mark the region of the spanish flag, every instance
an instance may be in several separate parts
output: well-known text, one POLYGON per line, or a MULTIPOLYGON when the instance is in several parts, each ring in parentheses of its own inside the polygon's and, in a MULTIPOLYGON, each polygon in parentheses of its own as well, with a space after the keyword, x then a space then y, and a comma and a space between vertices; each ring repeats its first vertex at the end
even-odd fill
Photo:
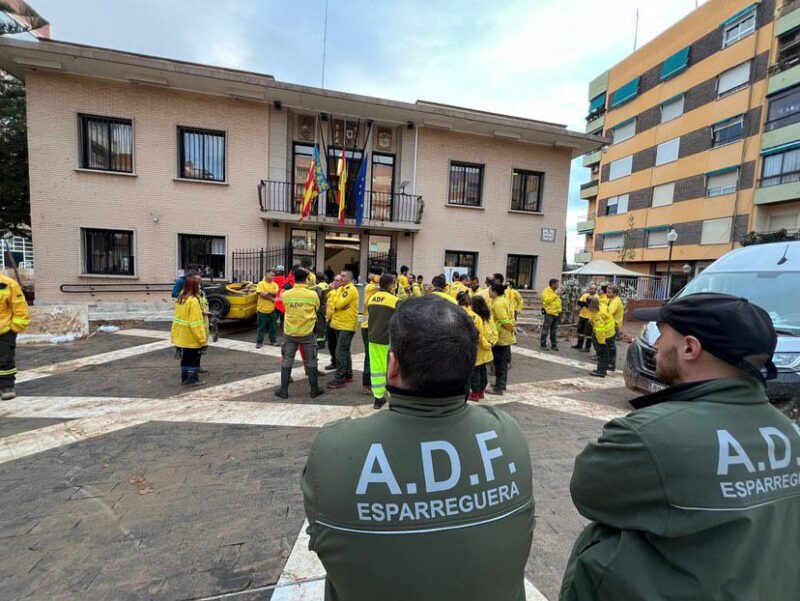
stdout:
POLYGON ((343 140, 343 145, 341 158, 339 162, 338 169, 339 180, 338 187, 338 206, 339 204, 338 214, 339 224, 342 225, 345 223, 345 201, 347 181, 347 166, 345 145, 343 140))

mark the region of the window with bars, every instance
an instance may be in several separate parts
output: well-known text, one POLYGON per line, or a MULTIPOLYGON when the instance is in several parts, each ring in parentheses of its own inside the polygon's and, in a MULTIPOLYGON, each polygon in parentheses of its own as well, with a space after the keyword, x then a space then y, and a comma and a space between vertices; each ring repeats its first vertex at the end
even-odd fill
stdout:
POLYGON ((83 252, 83 274, 110 275, 134 275, 134 264, 133 231, 121 230, 111 230, 87 228, 81 228, 83 252))
POLYGON ((132 120, 86 115, 79 115, 80 153, 80 168, 88 169, 127 173, 133 173, 133 153, 132 120))
POLYGON ((221 182, 226 181, 226 137, 224 132, 178 127, 179 145, 179 178, 221 182))
POLYGON ((225 279, 226 253, 226 237, 189 234, 179 234, 179 266, 185 270, 195 266, 204 277, 225 279))
POLYGON ((477 164, 472 164, 457 162, 451 162, 450 167, 448 203, 452 205, 478 207, 482 206, 482 185, 484 166, 477 164))
POLYGON ((445 252, 445 267, 458 267, 468 269, 470 277, 476 277, 478 262, 478 252, 457 251, 447 250, 445 252))
POLYGON ((507 258, 506 277, 508 281, 514 283, 515 288, 519 289, 530 290, 534 288, 534 285, 538 256, 516 255, 509 254, 507 258))
POLYGON ((515 169, 512 173, 512 196, 511 209, 516 211, 537 212, 541 212, 542 208, 541 206, 542 186, 544 174, 540 172, 527 171, 515 169))

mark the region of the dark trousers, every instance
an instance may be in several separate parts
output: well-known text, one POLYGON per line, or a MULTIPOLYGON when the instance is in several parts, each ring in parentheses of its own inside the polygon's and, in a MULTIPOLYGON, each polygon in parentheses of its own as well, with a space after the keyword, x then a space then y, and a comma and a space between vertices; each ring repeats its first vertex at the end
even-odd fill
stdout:
POLYGON ((351 347, 353 337, 355 333, 351 331, 343 330, 337 330, 337 341, 335 353, 336 359, 336 373, 335 377, 337 382, 343 382, 348 378, 352 378, 353 374, 352 366, 351 347))
POLYGON ((592 344, 593 332, 591 320, 588 318, 579 317, 577 325, 577 330, 578 338, 576 346, 580 348, 581 347, 588 350, 592 344))
POLYGON ((495 381, 495 388, 499 390, 506 390, 507 384, 508 365, 510 360, 511 352, 511 346, 495 346, 492 350, 493 354, 496 380, 495 381))
POLYGON ((361 328, 361 334, 365 350, 365 356, 363 373, 362 378, 362 384, 366 387, 371 387, 371 379, 369 345, 368 332, 368 328, 361 328))
POLYGON ((553 348, 557 348, 558 344, 557 339, 557 330, 560 320, 560 316, 557 316, 546 314, 542 325, 540 340, 540 344, 542 347, 546 347, 547 338, 549 334, 552 349, 553 348))
POLYGON ((187 383, 197 382, 199 378, 199 371, 201 356, 201 349, 189 348, 182 348, 181 368, 182 382, 187 383))
POLYGON ((317 314, 317 320, 315 329, 318 346, 320 348, 324 348, 327 338, 328 325, 326 321, 324 312, 317 314))
POLYGON ((604 375, 607 373, 608 367, 608 361, 609 357, 607 344, 600 344, 595 337, 593 340, 595 350, 597 357, 597 371, 604 375))
POLYGON ((331 363, 335 368, 337 364, 336 355, 336 351, 338 339, 338 331, 333 328, 328 324, 326 336, 327 338, 327 344, 329 352, 331 359, 331 363))
POLYGON ((0 336, 0 392, 9 392, 14 390, 15 384, 15 379, 17 371, 15 363, 15 354, 17 333, 10 331, 0 336))
POLYGON ((294 362, 296 354, 299 349, 305 367, 315 369, 318 367, 317 350, 315 335, 312 331, 312 333, 303 337, 284 336, 281 352, 281 368, 291 368, 294 362))
POLYGON ((606 339, 606 343, 608 358, 608 365, 610 369, 616 369, 617 349, 615 335, 606 339))
POLYGON ((488 386, 488 378, 487 363, 474 368, 471 378, 470 387, 471 392, 475 393, 483 391, 488 386))
POLYGON ((259 312, 257 315, 257 344, 263 344, 265 336, 268 332, 269 342, 275 344, 277 335, 276 328, 277 319, 276 310, 271 313, 265 313, 259 312))

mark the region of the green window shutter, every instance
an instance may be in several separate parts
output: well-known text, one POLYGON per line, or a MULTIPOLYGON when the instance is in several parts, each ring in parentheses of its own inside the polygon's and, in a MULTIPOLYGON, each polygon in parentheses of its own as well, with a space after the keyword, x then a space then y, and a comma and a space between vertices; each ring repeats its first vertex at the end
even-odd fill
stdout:
POLYGON ((667 225, 658 225, 656 226, 649 226, 644 229, 647 231, 659 231, 666 230, 670 229, 671 226, 667 225))
POLYGON ((606 95, 605 91, 601 94, 592 100, 591 99, 589 111, 589 117, 599 112, 605 107, 606 95))
POLYGON ((706 173, 706 177, 712 177, 736 171, 740 168, 737 164, 733 166, 720 169, 710 172, 706 173))
POLYGON ((745 16, 749 13, 757 8, 758 4, 757 3, 751 5, 744 9, 740 11, 720 24, 724 26, 734 22, 741 18, 745 16))
POLYGON ((786 144, 766 149, 761 151, 761 156, 765 157, 790 151, 800 148, 800 142, 792 142, 786 144))
POLYGON ((663 63, 661 77, 659 78, 663 81, 675 76, 684 71, 688 67, 690 47, 687 47, 670 57, 663 63))
POLYGON ((640 77, 638 77, 619 88, 612 94, 611 107, 616 107, 634 98, 638 95, 639 91, 640 77))

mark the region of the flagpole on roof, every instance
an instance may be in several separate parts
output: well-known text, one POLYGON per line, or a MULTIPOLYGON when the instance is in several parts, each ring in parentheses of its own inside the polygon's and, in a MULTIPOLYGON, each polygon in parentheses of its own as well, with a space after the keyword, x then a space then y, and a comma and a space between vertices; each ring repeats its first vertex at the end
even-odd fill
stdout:
POLYGON ((324 30, 323 31, 323 46, 322 67, 321 88, 325 89, 325 78, 326 56, 327 29, 328 21, 328 0, 325 0, 324 30))

